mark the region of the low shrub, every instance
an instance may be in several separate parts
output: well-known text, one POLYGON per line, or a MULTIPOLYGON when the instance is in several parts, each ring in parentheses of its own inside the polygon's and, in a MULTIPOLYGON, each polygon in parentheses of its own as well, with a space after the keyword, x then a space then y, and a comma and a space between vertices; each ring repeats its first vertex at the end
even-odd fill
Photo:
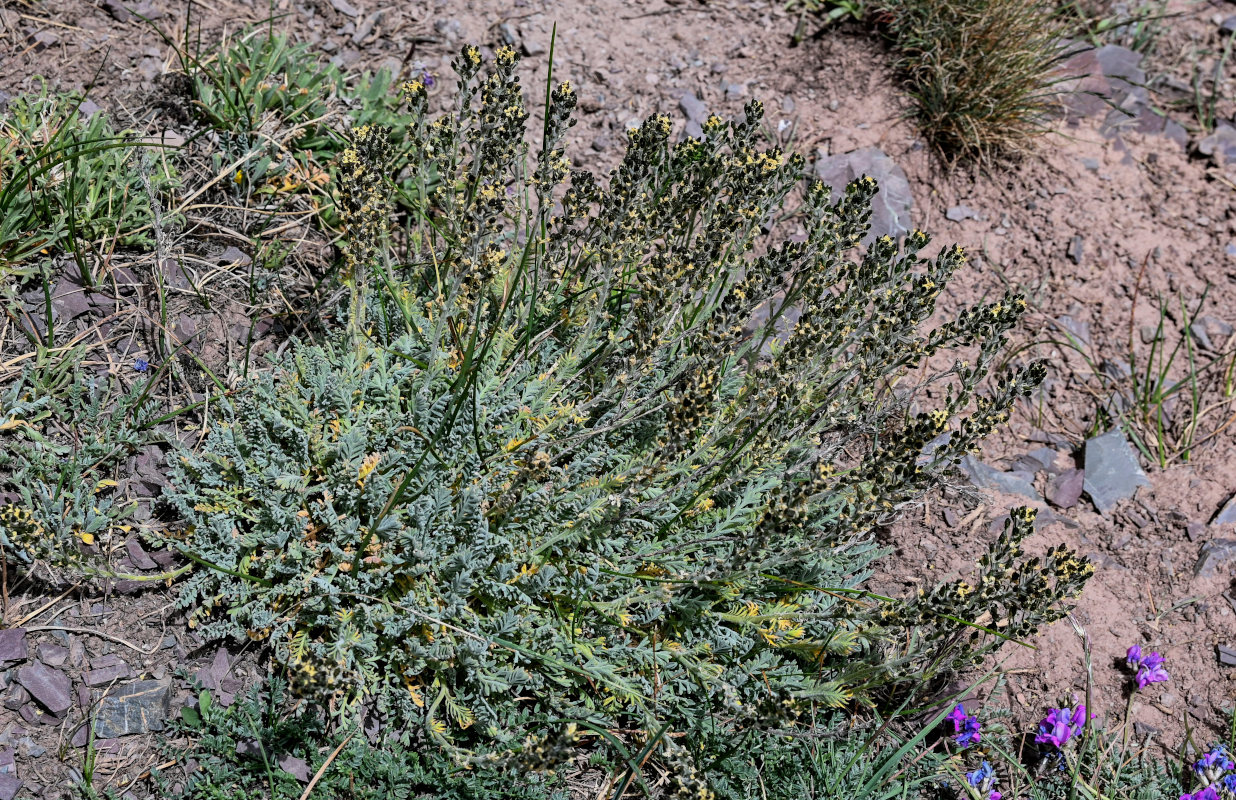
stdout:
MULTIPOLYGON (((683 742, 759 740, 752 732, 807 730, 816 711, 874 703, 891 687, 916 685, 952 670, 957 652, 906 651, 900 615, 923 617, 924 642, 948 606, 943 595, 922 615, 875 601, 860 588, 878 551, 872 529, 931 486, 1044 378, 1038 363, 1000 375, 989 395, 975 395, 1025 305, 1011 294, 928 328, 940 290, 966 258, 958 247, 921 259, 926 235, 879 239, 857 260, 850 255, 867 230, 875 182, 858 179, 837 199, 818 183, 805 189, 802 242, 766 238, 766 223, 801 182, 803 159, 757 145, 762 110, 755 101, 731 124, 713 116, 701 137, 672 144, 669 118, 656 115, 630 133, 627 153, 604 185, 564 155, 576 94, 564 83, 550 94, 540 152, 530 155, 515 54, 503 47, 484 76, 478 50, 467 46, 453 64, 461 79, 456 110, 431 120, 422 80, 403 87, 413 123, 403 133, 419 224, 410 234, 411 261, 393 264, 385 243, 393 150, 387 130, 362 125, 341 158, 338 208, 347 233, 342 277, 351 290, 343 331, 321 344, 299 343, 225 403, 201 450, 173 457, 167 501, 184 525, 169 541, 201 566, 183 584, 180 599, 202 635, 268 641, 296 691, 345 719, 374 718, 404 746, 447 754, 474 768, 545 769, 570 756, 581 737, 610 749, 655 752, 682 792, 703 792, 716 758, 683 742), (918 412, 926 382, 938 388, 939 407, 918 412), (955 354, 944 369, 920 371, 929 356, 955 354), (763 306, 765 322, 747 326, 763 306)), ((1048 591, 1027 599, 1042 617, 1068 599, 1048 591)), ((1073 591, 1082 583, 1051 566, 1048 577, 1073 591)), ((1081 563, 1063 551, 1052 565, 1081 563)), ((1018 620, 985 623, 995 633, 1018 620)))

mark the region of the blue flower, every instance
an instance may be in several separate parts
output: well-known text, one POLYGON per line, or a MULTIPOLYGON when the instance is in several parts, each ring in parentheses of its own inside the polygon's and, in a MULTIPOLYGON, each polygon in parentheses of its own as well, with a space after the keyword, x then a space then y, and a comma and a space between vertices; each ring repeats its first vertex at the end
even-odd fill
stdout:
POLYGON ((149 364, 147 360, 140 358, 135 359, 134 367, 135 371, 142 372, 147 372, 149 369, 149 364))
POLYGON ((966 778, 969 785, 976 788, 982 785, 986 781, 994 777, 994 771, 989 763, 985 759, 977 770, 966 774, 966 778))
POLYGON ((981 724, 977 718, 966 714, 962 704, 958 704, 946 718, 953 722, 955 734, 954 738, 957 744, 964 747, 979 742, 981 738, 981 724))

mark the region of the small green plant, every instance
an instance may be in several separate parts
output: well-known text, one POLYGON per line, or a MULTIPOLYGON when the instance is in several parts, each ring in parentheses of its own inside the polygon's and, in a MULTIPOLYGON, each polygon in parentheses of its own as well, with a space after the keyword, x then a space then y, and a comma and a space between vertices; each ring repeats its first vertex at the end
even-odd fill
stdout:
MULTIPOLYGON (((177 175, 169 160, 157 157, 158 149, 137 144, 130 134, 116 132, 102 111, 87 116, 81 113, 82 94, 49 92, 44 84, 42 91, 14 97, 0 115, 0 278, 11 275, 30 276, 38 270, 28 262, 35 253, 90 248, 111 249, 117 245, 147 247, 153 245, 151 202, 179 185, 177 175)), ((82 279, 89 285, 93 278, 84 267, 82 279)), ((79 254, 79 267, 85 263, 79 254)))
POLYGON ((753 101, 737 121, 707 120, 703 137, 672 145, 669 118, 656 115, 631 132, 626 156, 603 187, 588 171, 571 171, 564 144, 576 98, 568 83, 549 91, 540 152, 530 155, 514 51, 503 47, 485 76, 478 49, 467 46, 453 64, 461 79, 455 110, 430 120, 423 81, 408 83, 407 174, 399 176, 421 208, 407 263, 392 263, 385 237, 394 146, 380 126, 360 126, 340 159, 339 210, 346 232, 342 279, 350 291, 345 329, 320 345, 299 344, 225 403, 201 450, 173 458, 167 502, 184 523, 168 540, 200 566, 182 585, 181 602, 202 634, 268 641, 296 691, 347 720, 369 703, 419 752, 443 751, 469 764, 515 763, 550 769, 574 736, 596 736, 628 765, 628 784, 654 751, 682 792, 707 792, 709 759, 676 743, 682 735, 737 740, 752 732, 808 729, 811 710, 871 704, 887 689, 941 676, 952 663, 905 653, 861 585, 877 552, 870 532, 978 444, 1045 375, 1037 362, 1000 376, 989 395, 975 394, 1026 304, 1015 294, 967 309, 938 327, 921 331, 945 282, 966 259, 956 246, 923 260, 924 234, 879 239, 857 260, 848 255, 867 232, 874 180, 855 180, 838 199, 817 182, 806 189, 805 242, 766 242, 762 229, 803 176, 803 158, 757 146, 762 107, 753 101), (924 357, 955 351, 953 366, 927 379, 947 389, 939 409, 911 414, 924 357), (802 312, 784 339, 775 330, 790 307, 802 312), (769 318, 752 331, 743 327, 765 303, 769 318), (639 757, 622 758, 623 740, 640 742, 639 757))

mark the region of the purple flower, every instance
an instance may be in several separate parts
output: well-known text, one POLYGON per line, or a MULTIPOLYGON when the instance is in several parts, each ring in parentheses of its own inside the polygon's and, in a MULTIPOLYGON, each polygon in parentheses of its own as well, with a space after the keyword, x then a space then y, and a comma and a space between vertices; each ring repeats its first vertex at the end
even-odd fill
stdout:
POLYGON ((992 790, 989 795, 988 800, 1002 800, 1002 793, 996 790, 992 790))
POLYGON ((985 759, 977 770, 966 774, 966 778, 969 785, 976 788, 982 785, 986 781, 994 778, 994 771, 989 763, 985 759))
POLYGON ((1228 791, 1235 795, 1236 795, 1236 773, 1231 775, 1228 775, 1223 778, 1222 782, 1228 791))
POLYGON ((422 69, 421 74, 422 80, 427 88, 433 87, 435 85, 436 81, 433 75, 426 69, 422 69))
POLYGON ((953 722, 956 743, 964 747, 979 742, 981 738, 981 724, 976 717, 967 715, 962 704, 958 704, 946 718, 953 722))
POLYGON ((1157 651, 1144 655, 1139 645, 1135 644, 1128 649, 1126 661, 1130 668, 1138 670, 1135 676, 1139 691, 1152 683, 1164 682, 1168 680, 1171 675, 1163 668, 1164 658, 1157 651))
POLYGON ((1218 745, 1209 752, 1204 754, 1193 766, 1194 771, 1199 775, 1204 775, 1212 772, 1211 779, 1217 777, 1217 773, 1236 769, 1236 763, 1232 760, 1224 746, 1218 745))
POLYGON ((1218 793, 1213 786, 1208 786, 1192 794, 1181 795, 1179 800, 1220 800, 1218 793))
POLYGON ((1035 738, 1036 742, 1042 744, 1051 744, 1057 748, 1062 747, 1071 737, 1080 733, 1086 722, 1086 707, 1082 705, 1073 710, 1067 708, 1051 709, 1046 717, 1039 723, 1039 731, 1035 738))
POLYGON ((140 358, 135 359, 134 367, 135 371, 142 372, 147 372, 149 369, 149 364, 147 360, 140 358))

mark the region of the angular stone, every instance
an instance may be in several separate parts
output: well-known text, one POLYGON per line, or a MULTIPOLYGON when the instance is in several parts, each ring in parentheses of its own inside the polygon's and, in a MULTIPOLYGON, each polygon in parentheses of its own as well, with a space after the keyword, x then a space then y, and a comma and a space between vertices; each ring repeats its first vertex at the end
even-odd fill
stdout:
POLYGON ((59 667, 63 665, 69 656, 69 652, 68 648, 54 644, 45 642, 38 645, 38 655, 40 660, 51 667, 59 667))
POLYGON ((120 663, 83 671, 82 681, 89 687, 101 687, 110 684, 114 681, 131 677, 132 673, 128 665, 122 662, 120 663))
POLYGON ((1236 647, 1231 647, 1223 645, 1217 645, 1217 652, 1220 665, 1228 666, 1236 666, 1236 647))
POLYGON ((13 800, 23 785, 23 781, 19 780, 15 775, 7 773, 0 773, 0 800, 13 800))
POLYGON ((1236 540, 1230 539, 1215 539, 1205 543, 1202 547, 1197 561, 1194 567, 1194 577, 1208 578, 1214 575, 1217 568, 1236 558, 1236 540))
POLYGON ((969 476, 972 483, 980 488, 992 489, 1011 494, 1015 494, 1037 501, 1043 500, 1033 485, 1022 477, 1010 472, 1003 472, 975 459, 972 455, 967 455, 962 459, 960 467, 969 476))
POLYGON ((708 117, 708 110, 704 103, 693 93, 688 91, 683 93, 679 99, 679 107, 685 115, 687 120, 686 129, 686 134, 692 137, 699 138, 703 136, 703 130, 702 126, 708 117))
POLYGON ((100 704, 94 727, 96 737, 111 739, 123 736, 163 730, 169 711, 171 692, 171 680, 165 679, 160 681, 139 681, 120 688, 104 697, 100 704))
POLYGON ((1068 257, 1075 264, 1080 264, 1084 256, 1084 237, 1079 234, 1072 237, 1067 252, 1068 257))
POLYGON ((1212 526, 1228 524, 1236 524, 1236 495, 1232 495, 1223 507, 1209 523, 1212 526))
POLYGON ((1118 501, 1133 496, 1139 486, 1149 486, 1150 482, 1138 462, 1136 454, 1119 427, 1106 433, 1088 440, 1085 445, 1084 489, 1100 512, 1106 517, 1118 501))
POLYGON ((963 204, 947 208, 945 216, 948 220, 957 222, 969 219, 974 219, 978 217, 978 213, 973 209, 963 204))
POLYGON ((885 235, 897 238, 910 231, 913 201, 909 185, 903 170, 878 148, 871 147, 818 159, 814 169, 816 176, 823 182, 831 187, 834 198, 839 198, 849 183, 865 175, 876 180, 880 189, 872 201, 871 229, 863 243, 867 244, 885 235))
POLYGON ((1219 165, 1231 164, 1236 163, 1236 129, 1228 125, 1221 124, 1208 136, 1198 142, 1197 148, 1200 153, 1210 157, 1219 165))
POLYGON ((26 639, 26 632, 24 628, 9 628, 0 630, 0 668, 12 663, 25 660, 28 656, 28 647, 26 639))
POLYGON ((135 536, 130 536, 125 543, 126 551, 130 559, 136 568, 143 570, 153 570, 159 566, 145 551, 139 539, 135 536))
POLYGON ((1046 490, 1046 497, 1054 506, 1064 509, 1071 508, 1076 505, 1080 498, 1084 487, 1085 471, 1080 469, 1072 469, 1050 478, 1046 490))
POLYGON ((311 778, 311 773, 309 764, 300 758, 287 754, 276 759, 276 763, 281 769, 294 777, 301 783, 308 783, 311 778))
POLYGON ((72 703, 71 696, 72 681, 64 673, 51 668, 39 661, 35 661, 31 664, 17 670, 17 680, 41 705, 54 714, 59 715, 68 710, 72 703))

